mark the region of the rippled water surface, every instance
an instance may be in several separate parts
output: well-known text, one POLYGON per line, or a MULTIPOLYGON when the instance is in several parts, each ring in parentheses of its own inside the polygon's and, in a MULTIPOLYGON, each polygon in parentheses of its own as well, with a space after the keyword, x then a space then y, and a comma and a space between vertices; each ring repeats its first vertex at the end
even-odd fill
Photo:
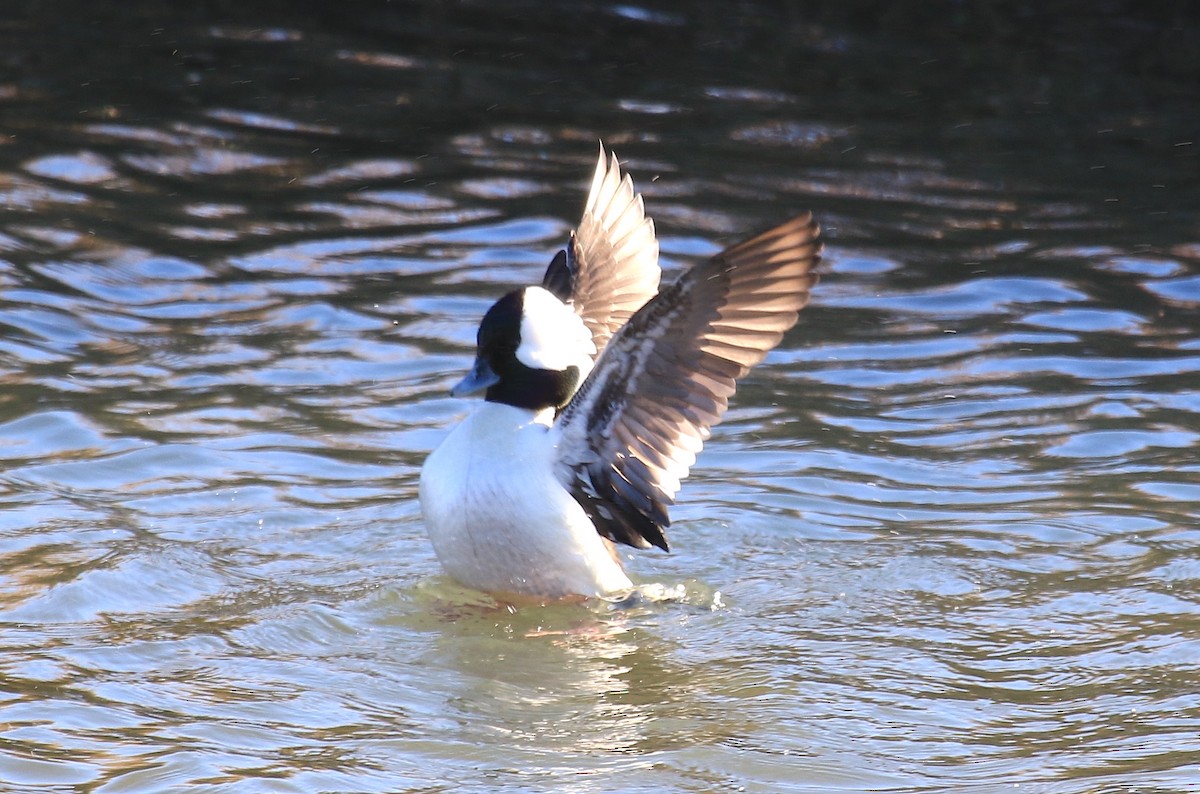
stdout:
POLYGON ((1109 18, 926 16, 930 5, 865 20, 837 10, 742 3, 720 15, 682 5, 371 4, 345 20, 326 4, 252 8, 218 1, 164 20, 158 3, 107 11, 61 3, 21 3, 0 29, 0 724, 0 789, 95 792, 314 791, 1178 791, 1200 786, 1200 206, 1191 19, 1109 18), (477 319, 500 292, 536 279, 577 218, 600 137, 616 149, 644 194, 672 272, 744 234, 811 207, 827 231, 823 279, 799 325, 743 386, 680 496, 669 554, 637 553, 628 564, 638 582, 683 589, 681 601, 508 608, 454 587, 439 572, 414 499, 421 460, 471 405, 445 394, 470 361, 477 319))

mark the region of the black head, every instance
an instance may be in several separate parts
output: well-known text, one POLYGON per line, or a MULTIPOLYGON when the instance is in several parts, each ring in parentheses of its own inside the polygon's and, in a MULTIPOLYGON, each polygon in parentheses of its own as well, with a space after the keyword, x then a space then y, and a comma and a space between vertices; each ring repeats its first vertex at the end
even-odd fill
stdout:
POLYGON ((460 396, 486 389, 485 400, 536 410, 551 407, 560 407, 568 401, 591 366, 591 355, 594 351, 589 332, 578 317, 564 304, 543 288, 533 287, 510 292, 494 304, 484 316, 477 335, 477 357, 471 372, 451 393, 460 396))

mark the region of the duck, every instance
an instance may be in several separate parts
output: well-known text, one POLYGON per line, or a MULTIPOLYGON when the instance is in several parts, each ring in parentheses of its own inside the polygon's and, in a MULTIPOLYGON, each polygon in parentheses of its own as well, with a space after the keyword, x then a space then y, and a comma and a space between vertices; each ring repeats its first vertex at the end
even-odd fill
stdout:
POLYGON ((473 366, 449 393, 456 398, 480 394, 484 397, 427 458, 420 473, 419 498, 425 527, 439 562, 449 577, 467 588, 504 597, 621 599, 635 591, 617 546, 668 551, 669 508, 713 428, 721 421, 738 382, 795 324, 815 285, 822 248, 819 225, 808 211, 722 250, 662 287, 658 240, 642 199, 616 157, 602 143, 580 222, 551 261, 540 283, 507 292, 488 309, 479 325, 473 366))

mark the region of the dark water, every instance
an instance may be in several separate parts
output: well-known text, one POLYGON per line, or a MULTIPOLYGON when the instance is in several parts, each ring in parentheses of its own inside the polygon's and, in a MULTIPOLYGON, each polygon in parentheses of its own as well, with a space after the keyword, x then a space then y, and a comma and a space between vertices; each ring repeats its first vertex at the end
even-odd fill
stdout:
POLYGON ((1196 20, 1107 3, 1072 14, 1053 4, 978 11, 967 5, 895 4, 877 12, 762 2, 700 12, 686 5, 301 4, 91 5, 13 2, 0 32, 0 788, 92 792, 229 791, 1184 791, 1200 785, 1200 188, 1196 20), (505 610, 454 588, 439 573, 414 500, 420 461, 470 405, 444 394, 468 363, 477 319, 500 291, 535 279, 578 215, 599 137, 615 147, 644 194, 672 271, 798 209, 812 208, 828 232, 823 281, 799 325, 744 385, 681 495, 670 556, 641 553, 630 565, 638 581, 683 589, 682 603, 505 610))

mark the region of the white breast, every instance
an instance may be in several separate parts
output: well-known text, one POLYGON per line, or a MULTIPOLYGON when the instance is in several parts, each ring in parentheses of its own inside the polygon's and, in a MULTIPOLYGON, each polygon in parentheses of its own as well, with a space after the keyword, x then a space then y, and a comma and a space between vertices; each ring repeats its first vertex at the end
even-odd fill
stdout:
POLYGON ((633 585, 610 554, 588 517, 555 477, 553 435, 547 425, 553 416, 495 403, 484 403, 449 435, 426 461, 421 474, 420 497, 428 533, 444 569, 461 584, 485 591, 518 593, 556 597, 571 594, 599 596, 630 589, 633 585))

